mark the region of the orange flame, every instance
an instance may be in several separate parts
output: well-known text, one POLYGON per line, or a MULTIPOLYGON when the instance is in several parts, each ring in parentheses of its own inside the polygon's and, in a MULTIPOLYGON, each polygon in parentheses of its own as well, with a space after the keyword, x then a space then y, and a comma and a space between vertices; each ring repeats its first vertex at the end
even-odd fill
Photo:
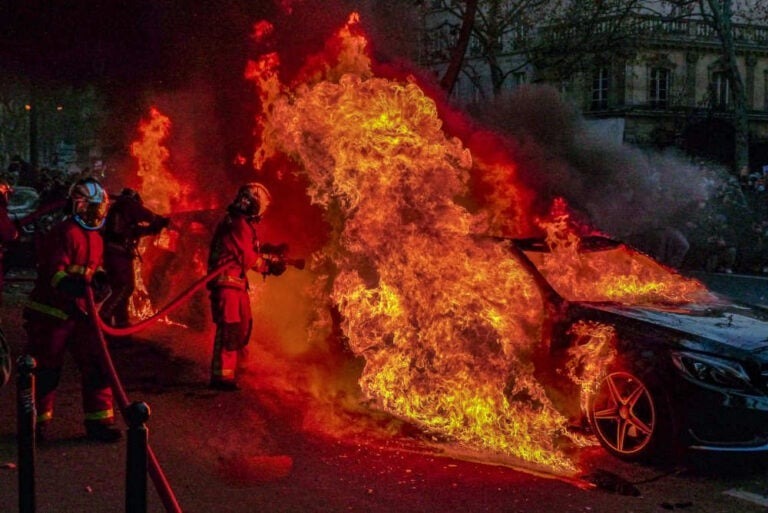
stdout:
MULTIPOLYGON (((170 118, 162 113, 157 107, 151 107, 148 118, 140 121, 138 128, 139 137, 130 146, 131 155, 136 159, 138 166, 137 174, 141 180, 139 191, 144 202, 149 209, 158 214, 165 215, 191 209, 195 207, 188 193, 191 187, 178 180, 169 166, 171 153, 166 144, 172 125, 170 118)), ((140 319, 146 318, 154 314, 156 309, 153 305, 147 285, 156 263, 152 257, 147 255, 148 244, 152 244, 161 250, 174 253, 178 250, 180 235, 176 229, 170 227, 163 230, 158 236, 140 240, 140 252, 144 258, 135 262, 136 289, 131 297, 130 310, 133 317, 140 319)), ((195 275, 203 275, 205 268, 203 249, 195 239, 195 248, 185 247, 186 253, 184 261, 195 275)), ((160 271, 166 272, 167 262, 160 271)))
POLYGON ((615 340, 616 335, 613 327, 594 322, 586 322, 580 321, 570 328, 570 333, 576 337, 576 341, 568 351, 569 358, 565 368, 568 377, 575 383, 581 387, 581 411, 586 411, 588 397, 596 391, 598 383, 604 376, 607 368, 616 357, 615 340))
POLYGON ((471 230, 475 217, 455 200, 470 193, 467 185, 473 158, 460 140, 445 135, 435 104, 414 81, 401 82, 373 77, 367 56, 354 54, 364 49, 351 20, 337 35, 332 46, 336 53, 321 78, 316 58, 309 61, 309 82, 289 91, 273 82, 277 73, 265 66, 251 66, 249 75, 261 86, 263 137, 258 162, 280 153, 294 157, 308 179, 310 200, 337 214, 338 233, 323 251, 337 269, 329 295, 342 314, 342 328, 351 349, 367 361, 359 382, 365 394, 380 408, 448 436, 465 446, 511 455, 565 472, 574 468, 554 442, 563 433, 565 420, 551 405, 540 384, 535 381, 525 356, 540 339, 541 297, 520 266, 498 244, 474 240, 471 230), (266 71, 265 77, 251 73, 258 68, 266 71))
MULTIPOLYGON (((490 157, 472 155, 464 141, 446 134, 436 103, 413 79, 397 80, 374 76, 366 44, 354 13, 320 54, 309 57, 293 86, 284 85, 278 77, 279 57, 270 53, 249 65, 245 75, 256 83, 263 110, 257 119, 261 145, 253 159, 258 170, 271 158, 291 158, 307 181, 309 201, 324 208, 332 233, 321 254, 315 255, 315 272, 328 276, 329 288, 319 291, 338 308, 342 333, 351 350, 366 361, 358 382, 366 398, 377 407, 444 436, 463 447, 516 457, 561 473, 574 472, 575 465, 557 443, 566 434, 567 419, 555 407, 534 375, 531 355, 542 350, 543 301, 531 277, 503 247, 474 233, 478 225, 501 233, 519 233, 536 222, 525 215, 531 192, 516 184, 516 165, 501 152, 490 157), (479 173, 486 203, 478 214, 468 211, 470 172, 479 173)), ((674 275, 646 257, 623 250, 595 263, 584 260, 577 251, 581 239, 562 202, 556 202, 551 219, 540 222, 553 252, 542 265, 552 271, 556 287, 582 297, 627 301, 680 300, 694 297, 704 289, 697 282, 674 275)), ((572 351, 568 377, 587 395, 613 357, 614 330, 599 324, 576 325, 571 333, 580 341, 572 351)))
POLYGON ((152 107, 149 113, 149 118, 141 121, 138 130, 141 137, 130 145, 131 155, 136 158, 138 165, 138 176, 142 178, 142 184, 140 191, 146 204, 157 213, 166 214, 170 212, 173 201, 178 201, 182 194, 182 187, 172 174, 167 165, 171 153, 163 143, 170 133, 171 120, 156 108, 152 107))
POLYGON ((665 268, 647 256, 623 246, 611 251, 584 253, 579 251, 581 240, 563 199, 555 202, 549 220, 540 222, 540 226, 545 230, 551 253, 540 255, 536 263, 559 293, 570 300, 613 301, 629 304, 656 303, 681 303, 707 299, 709 294, 703 285, 696 280, 684 277, 665 268))
POLYGON ((252 33, 251 38, 257 42, 262 42, 273 33, 274 28, 272 24, 265 20, 261 20, 254 24, 252 33))

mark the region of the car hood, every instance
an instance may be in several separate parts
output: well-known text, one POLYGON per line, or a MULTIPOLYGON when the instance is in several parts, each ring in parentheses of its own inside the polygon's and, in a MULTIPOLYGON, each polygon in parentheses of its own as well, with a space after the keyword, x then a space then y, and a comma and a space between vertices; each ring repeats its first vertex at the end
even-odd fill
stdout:
POLYGON ((589 304, 588 307, 619 316, 634 319, 655 326, 671 329, 683 335, 689 334, 698 339, 705 339, 751 352, 759 352, 768 351, 768 312, 762 309, 743 304, 723 303, 675 305, 670 307, 662 306, 650 306, 589 304))

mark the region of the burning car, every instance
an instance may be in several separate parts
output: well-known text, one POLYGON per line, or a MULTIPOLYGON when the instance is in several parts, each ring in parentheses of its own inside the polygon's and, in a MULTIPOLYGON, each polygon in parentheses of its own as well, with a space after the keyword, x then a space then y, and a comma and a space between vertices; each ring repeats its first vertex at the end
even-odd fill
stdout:
POLYGON ((570 258, 577 271, 555 258, 553 249, 543 238, 508 239, 504 242, 537 284, 545 305, 545 343, 536 363, 538 377, 545 385, 554 403, 573 419, 584 422, 607 451, 623 460, 642 460, 671 454, 675 449, 690 448, 711 451, 768 451, 768 312, 718 297, 693 280, 688 280, 619 242, 598 235, 581 238, 570 258), (640 280, 645 284, 652 282, 660 285, 649 295, 632 290, 633 283, 598 283, 603 275, 650 273, 657 275, 655 280, 640 280), (604 328, 608 343, 596 349, 594 337, 582 337, 584 326, 604 328), (665 279, 684 283, 684 294, 669 295, 663 284, 665 279), (622 265, 624 273, 609 273, 608 265, 622 265))

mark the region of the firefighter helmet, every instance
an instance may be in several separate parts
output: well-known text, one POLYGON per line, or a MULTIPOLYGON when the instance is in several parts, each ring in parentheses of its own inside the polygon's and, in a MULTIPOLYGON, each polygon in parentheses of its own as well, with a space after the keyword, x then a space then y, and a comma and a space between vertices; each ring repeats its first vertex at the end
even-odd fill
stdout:
POLYGON ((7 206, 9 202, 10 197, 13 192, 13 188, 11 186, 6 180, 0 179, 0 205, 7 206))
POLYGON ((232 205, 234 209, 251 218, 260 219, 266 211, 271 201, 271 195, 263 184, 256 182, 251 182, 241 186, 232 205))
POLYGON ((72 184, 69 191, 69 196, 72 206, 72 217, 80 226, 88 230, 99 230, 104 224, 109 204, 108 196, 102 185, 95 178, 85 178, 79 180, 72 184))

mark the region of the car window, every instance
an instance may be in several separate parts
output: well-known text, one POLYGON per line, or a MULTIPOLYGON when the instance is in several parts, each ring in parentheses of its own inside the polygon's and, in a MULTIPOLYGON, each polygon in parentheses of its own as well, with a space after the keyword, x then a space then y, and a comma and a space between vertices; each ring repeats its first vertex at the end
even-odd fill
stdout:
POLYGON ((574 301, 615 301, 627 304, 686 303, 708 299, 710 295, 704 286, 696 280, 684 277, 657 263, 651 258, 624 245, 588 251, 559 251, 553 252, 525 251, 526 255, 557 292, 565 298, 574 301))
POLYGON ((27 187, 15 187, 9 199, 9 203, 8 208, 9 212, 19 215, 27 215, 32 212, 37 208, 39 200, 39 195, 35 189, 27 187))

